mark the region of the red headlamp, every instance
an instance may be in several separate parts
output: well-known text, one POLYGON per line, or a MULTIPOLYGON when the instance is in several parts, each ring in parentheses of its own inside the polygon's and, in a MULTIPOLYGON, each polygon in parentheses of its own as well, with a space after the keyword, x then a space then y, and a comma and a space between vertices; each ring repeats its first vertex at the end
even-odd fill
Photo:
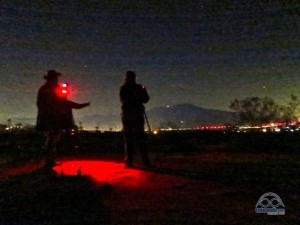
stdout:
POLYGON ((70 94, 71 91, 70 90, 69 84, 67 83, 63 83, 60 85, 59 86, 56 91, 56 94, 59 96, 57 97, 63 98, 67 98, 70 94))

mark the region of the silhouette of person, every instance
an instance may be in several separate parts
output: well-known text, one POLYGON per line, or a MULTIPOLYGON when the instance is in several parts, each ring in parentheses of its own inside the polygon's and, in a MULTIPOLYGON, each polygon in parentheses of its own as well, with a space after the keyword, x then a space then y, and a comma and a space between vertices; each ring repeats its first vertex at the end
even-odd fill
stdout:
POLYGON ((45 146, 46 160, 45 167, 51 167, 56 165, 55 159, 57 155, 57 145, 61 137, 62 131, 72 128, 75 126, 72 113, 72 108, 82 108, 90 105, 90 103, 86 103, 82 104, 76 103, 70 101, 65 98, 61 98, 56 91, 59 89, 58 79, 62 74, 54 70, 49 70, 45 76, 43 77, 47 82, 39 89, 37 97, 37 103, 38 112, 37 116, 36 129, 43 132, 46 138, 45 146))
POLYGON ((132 71, 127 71, 125 75, 125 80, 124 84, 120 87, 120 100, 122 104, 122 113, 121 115, 122 119, 125 149, 125 163, 126 167, 132 167, 134 159, 134 143, 137 142, 139 150, 144 166, 150 166, 150 161, 148 155, 145 137, 144 126, 144 118, 145 108, 143 104, 148 102, 150 98, 145 87, 141 85, 136 83, 136 74, 132 71))

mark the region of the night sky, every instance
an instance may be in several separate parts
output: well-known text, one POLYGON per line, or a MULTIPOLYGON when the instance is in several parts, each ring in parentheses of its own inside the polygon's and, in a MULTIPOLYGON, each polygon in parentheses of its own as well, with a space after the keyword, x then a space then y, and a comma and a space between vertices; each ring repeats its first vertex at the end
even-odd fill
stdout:
POLYGON ((0 1, 0 20, 1 24, 0 43, 1 53, 0 82, 1 89, 0 98, 1 106, 0 123, 5 123, 10 118, 35 118, 37 109, 35 104, 38 88, 44 83, 43 76, 48 69, 54 69, 64 74, 59 80, 69 82, 74 90, 70 99, 78 102, 91 101, 91 106, 75 113, 76 118, 86 115, 120 114, 119 87, 123 82, 125 71, 130 70, 137 72, 137 82, 145 85, 151 98, 147 108, 185 103, 189 103, 206 108, 228 110, 231 99, 257 96, 268 96, 279 102, 284 102, 293 94, 300 97, 300 1, 244 1, 240 0, 226 1, 209 0, 187 1, 168 0, 138 1, 100 1, 92 0, 70 1, 66 0, 50 1, 7 1, 0 1))

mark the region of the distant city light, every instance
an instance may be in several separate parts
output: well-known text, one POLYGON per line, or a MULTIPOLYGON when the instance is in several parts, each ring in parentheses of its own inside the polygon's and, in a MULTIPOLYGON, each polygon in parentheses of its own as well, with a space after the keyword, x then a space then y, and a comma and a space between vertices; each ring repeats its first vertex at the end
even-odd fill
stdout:
POLYGON ((229 128, 231 126, 221 125, 215 125, 211 126, 197 126, 196 129, 199 130, 224 130, 229 128))

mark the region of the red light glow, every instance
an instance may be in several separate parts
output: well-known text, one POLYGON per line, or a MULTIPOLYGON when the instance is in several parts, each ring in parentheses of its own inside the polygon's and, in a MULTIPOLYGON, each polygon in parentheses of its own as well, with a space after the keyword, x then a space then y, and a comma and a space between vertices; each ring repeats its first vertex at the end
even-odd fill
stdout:
POLYGON ((56 94, 61 98, 66 98, 70 95, 71 91, 70 86, 66 83, 61 84, 58 88, 57 87, 56 94))
POLYGON ((137 170, 133 169, 129 169, 125 168, 124 163, 119 163, 106 161, 86 160, 71 160, 69 161, 63 161, 61 166, 57 166, 52 169, 58 174, 56 175, 77 176, 78 174, 78 170, 80 170, 80 175, 84 176, 88 176, 92 178, 95 182, 99 183, 118 184, 124 186, 136 186, 140 185, 143 181, 144 173, 142 176, 142 171, 137 170))

